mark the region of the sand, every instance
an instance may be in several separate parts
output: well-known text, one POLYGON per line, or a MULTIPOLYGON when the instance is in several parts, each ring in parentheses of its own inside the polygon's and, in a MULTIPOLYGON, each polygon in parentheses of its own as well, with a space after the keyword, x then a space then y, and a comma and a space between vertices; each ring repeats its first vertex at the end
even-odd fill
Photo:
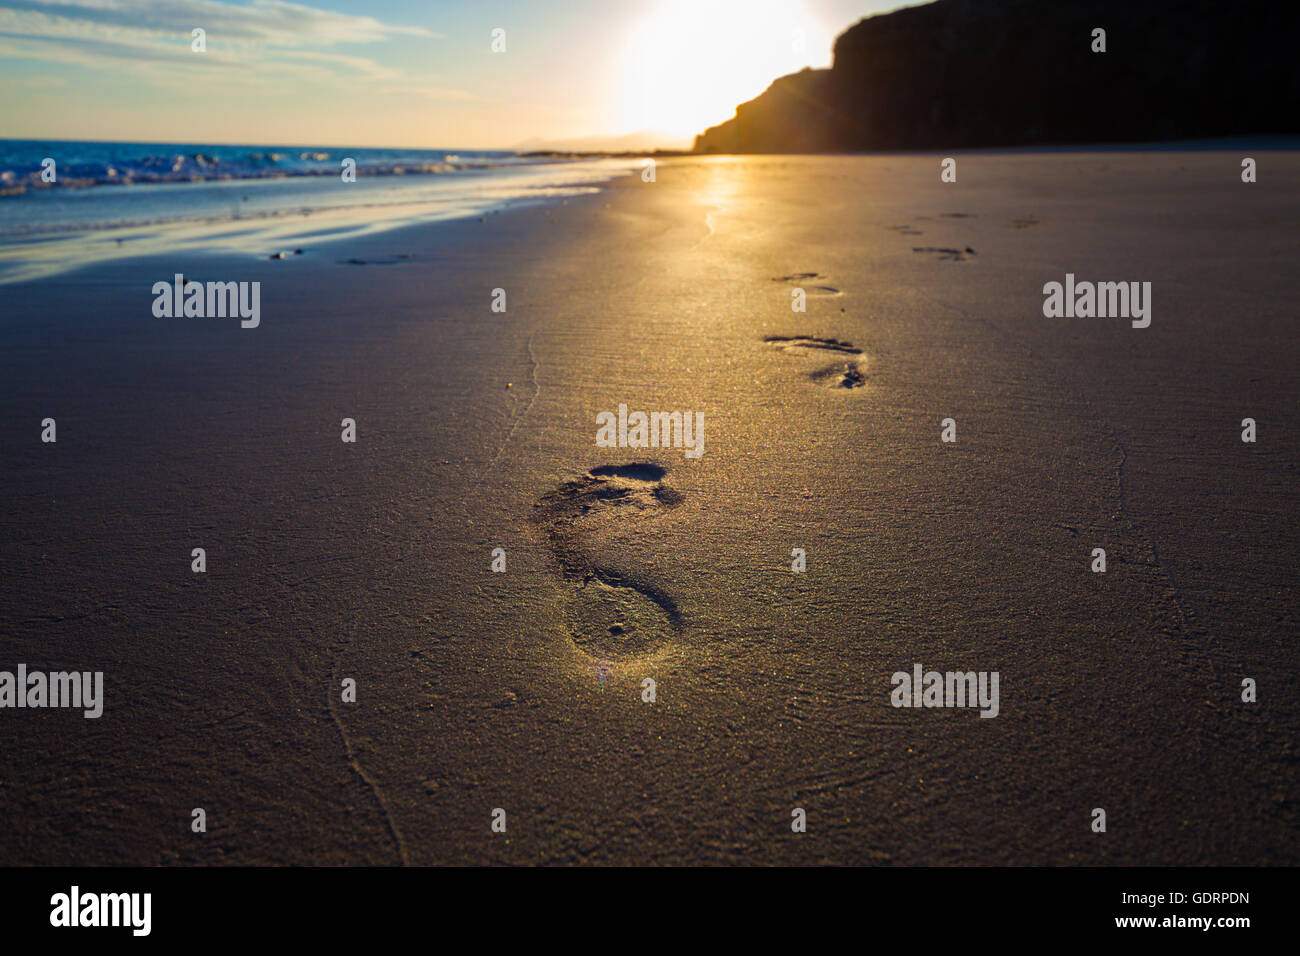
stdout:
POLYGON ((588 198, 314 247, 289 260, 184 254, 97 267, 2 289, 0 442, 6 504, 0 519, 0 666, 104 671, 105 714, 2 710, 1 864, 853 863, 858 864, 1297 864, 1296 397, 1300 155, 1261 153, 1259 183, 1241 184, 1236 152, 962 154, 957 184, 940 183, 937 156, 707 158, 661 162, 654 184, 631 176, 588 198), (262 281, 262 321, 153 318, 150 286, 178 272, 197 279, 262 281), (704 412, 705 453, 596 447, 596 414, 628 409, 704 412), (924 669, 999 672, 1000 713, 891 707, 892 673, 924 669), (1152 282, 1152 321, 1044 317, 1042 285, 1077 278, 1152 282), (57 418, 57 444, 39 442, 44 417, 57 418), (191 548, 206 548, 208 572, 191 573, 191 548), (1089 572, 1092 548, 1106 548, 1107 573, 1089 572), (1240 441, 1242 418, 1258 421, 1257 443, 1240 441), (340 441, 342 418, 357 420, 357 443, 340 441), (194 807, 206 809, 208 832, 190 832, 194 807), (793 808, 807 810, 807 833, 791 833, 793 808), (791 312, 791 289, 806 289, 807 312, 791 312), (806 550, 807 572, 791 573, 791 549, 806 550), (1245 677, 1258 681, 1258 702, 1240 701, 1245 677), (357 680, 357 703, 339 700, 344 678, 357 680), (938 440, 946 417, 957 421, 957 443, 938 440), (1107 832, 1091 832, 1093 808, 1106 809, 1107 832), (493 808, 506 810, 506 833, 491 832, 493 808), (507 312, 490 311, 495 288, 507 290, 507 312))

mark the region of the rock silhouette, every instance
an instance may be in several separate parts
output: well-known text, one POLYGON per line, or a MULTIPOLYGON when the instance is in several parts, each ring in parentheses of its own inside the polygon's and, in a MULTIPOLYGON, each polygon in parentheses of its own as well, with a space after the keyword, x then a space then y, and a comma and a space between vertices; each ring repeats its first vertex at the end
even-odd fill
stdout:
POLYGON ((1297 7, 1250 0, 1227 4, 1213 0, 1092 0, 1060 5, 1036 0, 941 0, 863 19, 836 38, 831 69, 809 69, 777 79, 762 95, 737 107, 736 116, 696 136, 696 152, 805 152, 958 148, 1151 141, 1247 135, 1300 133, 1300 74, 1288 65, 1300 18, 1297 7), (1093 29, 1105 29, 1106 53, 1093 53, 1093 29))

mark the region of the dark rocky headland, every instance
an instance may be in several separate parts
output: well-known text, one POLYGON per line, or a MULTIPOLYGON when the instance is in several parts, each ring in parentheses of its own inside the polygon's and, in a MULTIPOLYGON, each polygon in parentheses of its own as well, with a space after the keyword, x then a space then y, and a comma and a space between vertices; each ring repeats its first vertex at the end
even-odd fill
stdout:
POLYGON ((1089 0, 1061 3, 1038 0, 938 0, 933 3, 866 18, 837 37, 831 69, 809 69, 777 79, 762 95, 737 107, 736 116, 696 136, 695 152, 805 152, 961 148, 1174 140, 1247 135, 1300 133, 1300 71, 1295 66, 1300 7, 1257 0, 1089 0), (1106 53, 1093 52, 1093 29, 1105 29, 1106 53))

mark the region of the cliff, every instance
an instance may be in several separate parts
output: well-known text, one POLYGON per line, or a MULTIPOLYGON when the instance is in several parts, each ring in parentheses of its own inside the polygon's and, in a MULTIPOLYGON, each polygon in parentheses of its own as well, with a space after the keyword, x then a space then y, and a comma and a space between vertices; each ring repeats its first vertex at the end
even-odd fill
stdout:
POLYGON ((1090 0, 1057 3, 1047 0, 941 0, 865 19, 838 36, 830 70, 807 70, 777 79, 762 95, 737 107, 736 116, 695 137, 696 152, 802 152, 979 147, 1187 139, 1239 135, 1300 133, 1300 75, 1292 49, 1300 22, 1297 5, 1257 0, 1090 0), (1092 32, 1097 26, 1106 30, 1106 52, 1094 54, 1092 32))

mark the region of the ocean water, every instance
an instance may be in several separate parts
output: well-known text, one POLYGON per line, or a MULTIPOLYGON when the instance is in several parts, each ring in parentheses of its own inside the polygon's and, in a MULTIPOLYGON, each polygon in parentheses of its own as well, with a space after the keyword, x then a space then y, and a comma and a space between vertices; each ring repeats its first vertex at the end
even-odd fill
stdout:
POLYGON ((643 161, 630 158, 570 158, 499 151, 448 149, 419 150, 11 140, 0 140, 0 283, 23 280, 105 260, 178 249, 217 249, 264 257, 291 247, 304 247, 420 221, 478 216, 513 205, 594 192, 603 183, 639 168, 643 161), (356 182, 344 183, 341 175, 344 158, 355 160, 356 182), (54 159, 55 182, 42 181, 44 159, 54 159))

